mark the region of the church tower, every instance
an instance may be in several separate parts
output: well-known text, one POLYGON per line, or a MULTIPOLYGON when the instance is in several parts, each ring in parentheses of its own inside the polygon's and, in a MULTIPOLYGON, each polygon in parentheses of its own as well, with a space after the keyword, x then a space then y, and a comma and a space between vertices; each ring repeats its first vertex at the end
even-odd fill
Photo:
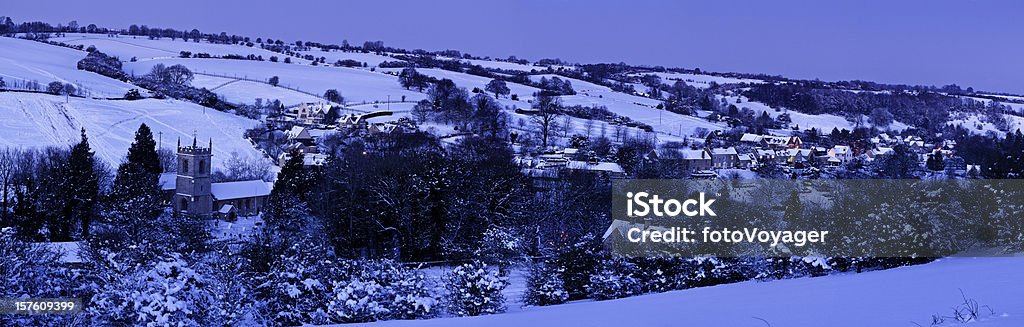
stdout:
POLYGON ((211 215, 213 210, 213 199, 211 191, 211 179, 210 175, 212 152, 212 138, 209 147, 198 147, 194 136, 192 146, 181 146, 179 137, 177 149, 177 165, 176 190, 173 203, 176 212, 205 216, 211 215))

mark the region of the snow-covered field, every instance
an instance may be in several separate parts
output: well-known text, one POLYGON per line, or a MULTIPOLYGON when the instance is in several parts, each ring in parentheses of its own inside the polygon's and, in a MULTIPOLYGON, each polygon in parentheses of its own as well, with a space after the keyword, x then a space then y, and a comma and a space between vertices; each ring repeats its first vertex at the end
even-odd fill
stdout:
POLYGON ((332 66, 336 61, 350 59, 365 63, 370 67, 374 67, 385 61, 403 61, 401 60, 382 55, 378 55, 374 53, 350 52, 344 52, 335 50, 327 51, 316 49, 315 50, 305 51, 299 51, 303 55, 311 55, 317 58, 324 57, 327 64, 332 66))
MULTIPOLYGON (((998 327, 1024 326, 1024 283, 1019 279, 1024 273, 1024 257, 1003 257, 999 258, 947 258, 928 264, 874 272, 763 282, 746 282, 639 296, 609 301, 583 301, 554 306, 511 309, 509 313, 477 317, 368 323, 354 326, 410 326, 414 327, 443 326, 726 326, 744 327, 785 326, 792 327, 849 326, 931 326, 932 315, 952 316, 952 307, 962 303, 961 290, 970 298, 991 309, 995 314, 991 314, 983 307, 983 319, 963 326, 998 327)), ((963 325, 947 319, 941 326, 958 326, 963 325)))
POLYGON ((36 81, 45 89, 47 83, 57 81, 63 83, 73 83, 82 95, 101 97, 121 97, 134 86, 97 74, 77 69, 77 62, 86 56, 87 52, 27 40, 5 37, 0 37, 0 74, 9 88, 15 88, 15 82, 36 81))
POLYGON ((223 166, 223 162, 235 153, 242 158, 257 158, 263 156, 242 136, 245 130, 257 125, 257 121, 203 107, 182 101, 149 99, 134 101, 81 99, 39 94, 0 92, 0 131, 0 147, 23 147, 67 146, 80 140, 80 130, 83 126, 87 131, 91 146, 99 159, 114 167, 119 164, 126 153, 140 124, 145 123, 152 129, 155 139, 166 149, 174 149, 178 137, 184 142, 191 142, 194 130, 204 145, 213 137, 214 170, 223 166))
POLYGON ((213 74, 267 81, 273 76, 278 76, 281 85, 322 96, 327 89, 337 89, 348 103, 383 101, 390 95, 393 100, 400 100, 403 95, 409 100, 419 100, 425 98, 424 94, 407 90, 401 87, 396 76, 359 69, 308 65, 295 63, 289 64, 259 61, 220 59, 173 59, 142 60, 132 63, 125 63, 125 70, 139 72, 148 72, 152 66, 161 63, 165 65, 183 64, 195 73, 213 74))
POLYGON ((580 80, 566 78, 554 75, 530 75, 531 79, 538 80, 543 77, 551 78, 558 77, 564 80, 569 80, 577 94, 573 95, 560 97, 563 105, 601 106, 605 106, 612 112, 652 126, 655 131, 665 135, 680 136, 692 135, 697 128, 704 128, 710 130, 716 130, 725 129, 725 124, 712 122, 696 117, 678 114, 655 108, 661 101, 654 99, 636 96, 614 91, 607 87, 580 80))
MULTIPOLYGON (((82 45, 86 47, 93 45, 99 50, 110 55, 118 56, 122 61, 129 61, 133 56, 139 60, 157 58, 175 58, 179 56, 181 51, 188 51, 194 54, 205 53, 216 56, 233 54, 245 56, 251 54, 262 56, 266 61, 271 56, 276 56, 283 59, 284 55, 267 50, 261 49, 258 44, 251 47, 243 45, 206 43, 206 41, 195 42, 191 40, 185 41, 181 39, 173 40, 166 38, 152 40, 146 37, 138 36, 117 35, 113 37, 99 34, 89 34, 69 33, 65 36, 51 39, 52 40, 74 45, 82 45)), ((291 59, 304 63, 309 62, 296 58, 291 59)))
POLYGON ((264 103, 275 99, 280 100, 282 104, 288 105, 292 105, 305 102, 320 102, 324 100, 308 94, 270 85, 265 83, 236 79, 217 77, 206 75, 195 75, 191 85, 198 87, 204 87, 216 93, 224 98, 228 102, 239 104, 253 104, 257 98, 263 99, 264 103))
POLYGON ((681 80, 692 86, 699 88, 705 88, 710 87, 710 83, 713 82, 719 84, 731 84, 746 83, 755 84, 766 83, 762 80, 733 78, 700 74, 693 74, 666 72, 654 72, 652 73, 648 73, 632 74, 637 76, 653 74, 662 78, 664 83, 671 84, 676 80, 681 80))

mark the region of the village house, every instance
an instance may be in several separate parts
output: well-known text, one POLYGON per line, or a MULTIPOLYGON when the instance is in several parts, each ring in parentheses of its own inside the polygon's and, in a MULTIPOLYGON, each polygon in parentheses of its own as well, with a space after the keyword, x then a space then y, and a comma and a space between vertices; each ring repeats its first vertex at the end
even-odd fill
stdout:
POLYGON ((303 103, 297 106, 290 111, 289 115, 294 119, 296 123, 308 126, 313 126, 322 125, 325 118, 331 109, 331 105, 324 103, 313 103, 309 102, 307 103, 303 103))
POLYGON ((712 169, 713 165, 711 153, 705 149, 664 149, 660 151, 653 150, 648 154, 648 158, 665 162, 674 165, 677 170, 690 173, 701 171, 706 171, 712 169))
POLYGON ((747 169, 755 165, 754 155, 750 154, 738 154, 737 157, 738 160, 735 168, 743 169, 747 169))
POLYGON ((717 148, 711 149, 712 163, 714 169, 728 169, 735 168, 738 164, 739 159, 738 157, 738 153, 735 148, 731 147, 727 148, 717 148))
POLYGON ((317 145, 307 128, 300 126, 294 126, 285 133, 289 143, 284 148, 285 152, 314 153, 320 152, 317 145))
POLYGON ((830 149, 828 153, 830 157, 835 159, 841 165, 845 165, 853 160, 854 156, 850 147, 845 145, 836 145, 830 149))

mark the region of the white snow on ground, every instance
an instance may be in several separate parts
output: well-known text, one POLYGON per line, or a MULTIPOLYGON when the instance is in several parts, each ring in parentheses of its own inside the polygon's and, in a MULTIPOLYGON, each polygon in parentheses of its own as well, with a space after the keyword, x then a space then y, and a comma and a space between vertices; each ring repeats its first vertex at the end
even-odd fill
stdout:
POLYGON ((540 71, 546 69, 546 67, 527 65, 509 62, 495 61, 471 59, 461 59, 462 62, 468 63, 474 65, 478 65, 486 68, 490 68, 515 71, 530 72, 534 70, 540 71))
POLYGON ((279 100, 285 105, 292 105, 307 102, 322 102, 323 100, 317 97, 307 94, 279 87, 275 87, 269 84, 244 80, 227 78, 216 77, 205 75, 195 75, 191 84, 196 87, 204 87, 218 94, 230 103, 243 104, 253 104, 257 98, 262 98, 265 103, 275 99, 279 100))
MULTIPOLYGON (((433 68, 420 68, 416 72, 429 76, 440 79, 444 78, 451 79, 457 86, 471 90, 475 87, 485 91, 486 85, 493 79, 485 77, 433 68)), ((507 82, 506 84, 510 90, 510 94, 516 94, 521 101, 514 101, 510 100, 510 96, 503 96, 499 101, 506 105, 515 105, 528 108, 530 105, 527 101, 532 99, 534 93, 540 90, 534 87, 520 84, 507 82)))
POLYGON ((740 83, 761 84, 766 82, 762 80, 733 78, 700 74, 693 74, 666 72, 652 72, 650 73, 637 73, 631 75, 640 76, 650 74, 656 75, 662 78, 663 82, 671 85, 676 80, 681 80, 692 86, 699 88, 706 88, 710 87, 710 83, 714 82, 718 84, 736 84, 740 83))
POLYGON ((986 135, 993 134, 999 137, 1004 137, 1007 131, 1014 132, 1019 129, 1024 130, 1024 117, 1006 114, 1003 115, 1007 123, 1006 130, 1001 130, 994 124, 990 122, 985 118, 977 114, 957 113, 951 113, 946 125, 958 125, 974 133, 981 135, 986 135))
POLYGON ((0 37, 0 74, 9 88, 15 88, 14 83, 24 81, 37 81, 45 91, 46 84, 55 81, 74 84, 81 94, 89 96, 104 97, 121 97, 134 86, 97 74, 77 69, 77 62, 86 56, 86 52, 39 42, 6 37, 0 37))
POLYGON ((791 126, 798 126, 802 131, 811 128, 815 128, 826 133, 830 132, 834 128, 853 130, 853 124, 841 116, 826 114, 813 115, 791 110, 776 111, 776 110, 763 103, 751 101, 745 97, 739 96, 727 96, 726 98, 729 104, 736 105, 739 109, 747 108, 753 111, 755 116, 760 116, 762 112, 767 112, 770 117, 774 118, 783 113, 788 113, 792 121, 791 126))
MULTIPOLYGON (((204 41, 196 42, 179 39, 175 40, 164 38, 152 40, 147 37, 120 35, 111 37, 101 34, 68 33, 65 37, 52 38, 52 40, 74 45, 80 44, 86 47, 93 45, 99 50, 107 54, 117 56, 123 61, 129 61, 133 56, 139 60, 157 58, 174 58, 179 57, 181 51, 188 51, 194 54, 201 53, 206 53, 211 55, 220 56, 231 54, 246 56, 250 54, 261 56, 266 60, 271 56, 278 56, 282 61, 285 55, 260 48, 258 44, 250 47, 244 45, 226 44, 215 44, 204 41)), ((305 63, 309 62, 296 57, 291 60, 305 63)))
POLYGON ((191 142, 194 129, 197 133, 201 143, 208 144, 208 139, 213 138, 213 169, 223 168, 223 162, 235 153, 242 158, 258 158, 263 156, 242 136, 245 130, 257 125, 257 121, 203 107, 182 101, 149 99, 133 101, 70 98, 65 104, 65 97, 30 93, 0 92, 0 130, 4 131, 0 136, 0 147, 23 147, 68 146, 80 140, 80 129, 85 126, 92 148, 99 159, 116 168, 126 153, 140 124, 145 123, 151 128, 158 142, 162 131, 162 148, 174 149, 178 137, 184 142, 191 142))
POLYGON ((307 51, 298 51, 303 55, 311 55, 317 58, 324 57, 327 65, 333 65, 336 61, 350 59, 365 63, 371 67, 379 66, 379 64, 385 61, 403 61, 398 59, 393 58, 383 55, 378 55, 374 53, 350 52, 344 52, 335 50, 325 51, 318 49, 307 51))
MULTIPOLYGON (((765 320, 772 326, 805 327, 828 326, 835 327, 852 326, 930 326, 932 314, 952 316, 952 308, 962 302, 960 290, 980 304, 989 306, 995 313, 967 325, 986 327, 1024 326, 1024 284, 1019 279, 1024 273, 1024 257, 1003 257, 999 258, 946 258, 930 264, 872 272, 765 282, 746 282, 639 296, 609 301, 583 301, 548 307, 531 307, 502 314, 477 317, 367 323, 353 326, 411 326, 416 327, 439 326, 617 326, 708 326, 765 327, 765 320)), ((948 320, 943 326, 961 326, 948 320)))
POLYGON ((327 89, 337 89, 348 103, 386 101, 389 94, 393 100, 400 100, 404 94, 409 101, 416 101, 426 98, 424 94, 402 88, 396 76, 359 69, 308 65, 295 63, 291 64, 242 60, 216 59, 175 59, 140 60, 134 63, 125 63, 126 70, 133 70, 137 72, 148 72, 153 65, 160 63, 167 65, 181 64, 187 66, 192 72, 222 75, 238 78, 245 78, 266 81, 273 76, 279 76, 280 85, 322 96, 327 89))

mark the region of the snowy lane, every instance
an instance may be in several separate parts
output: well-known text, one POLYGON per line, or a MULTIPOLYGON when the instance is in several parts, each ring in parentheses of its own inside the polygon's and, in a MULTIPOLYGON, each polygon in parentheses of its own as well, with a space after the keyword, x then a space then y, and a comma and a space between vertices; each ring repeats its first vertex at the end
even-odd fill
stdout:
MULTIPOLYGON (((409 321, 393 321, 364 324, 368 326, 601 326, 738 326, 763 327, 767 321, 771 326, 913 326, 915 322, 923 326, 930 326, 932 314, 952 315, 952 307, 962 302, 959 288, 980 304, 990 306, 996 313, 970 326, 1024 326, 1024 285, 1020 278, 1024 273, 1024 257, 1007 258, 951 258, 924 265, 874 272, 766 282, 747 282, 663 293, 601 302, 585 301, 550 307, 528 308, 522 311, 490 316, 409 321)), ((945 326, 960 325, 947 322, 945 326)))

